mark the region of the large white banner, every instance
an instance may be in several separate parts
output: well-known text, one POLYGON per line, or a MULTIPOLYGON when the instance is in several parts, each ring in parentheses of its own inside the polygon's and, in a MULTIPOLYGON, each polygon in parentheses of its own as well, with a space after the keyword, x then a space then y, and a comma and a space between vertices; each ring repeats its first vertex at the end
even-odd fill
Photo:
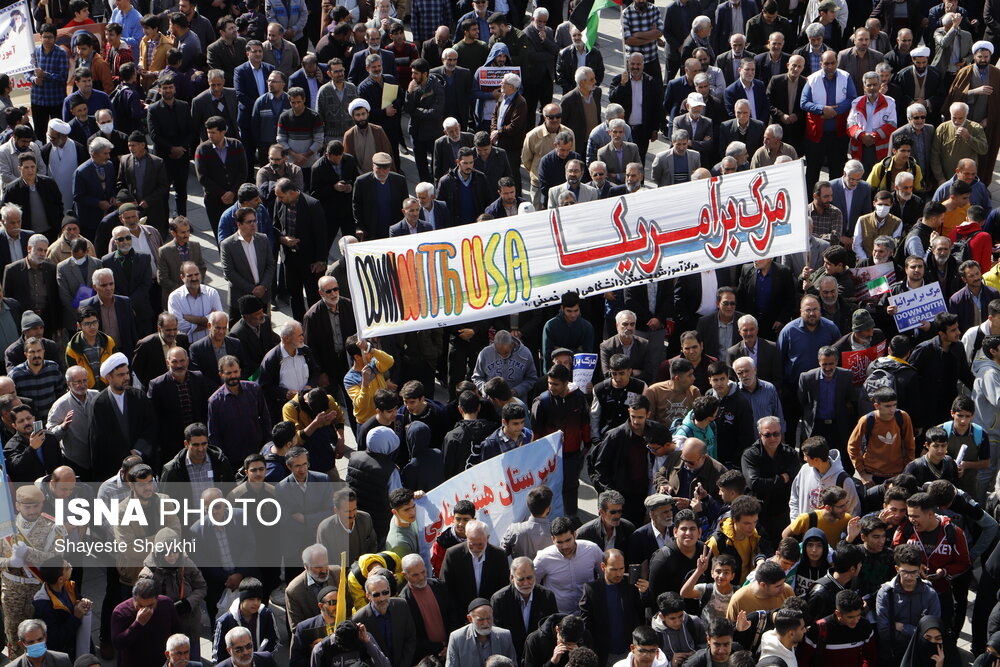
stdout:
POLYGON ((575 290, 583 297, 642 283, 746 263, 757 259, 805 252, 807 245, 807 200, 803 164, 799 161, 582 204, 413 235, 347 245, 348 275, 359 332, 363 338, 459 324, 558 303, 563 293, 575 290))
POLYGON ((561 516, 563 512, 561 489, 563 473, 562 452, 562 432, 557 432, 538 440, 476 465, 428 492, 416 502, 421 552, 429 563, 431 547, 437 537, 454 523, 452 512, 455 504, 463 499, 471 501, 476 508, 476 519, 490 526, 491 533, 490 542, 497 546, 507 527, 514 523, 531 517, 526 505, 528 490, 543 483, 553 490, 551 516, 561 516))
POLYGON ((28 71, 34 68, 33 58, 34 46, 34 36, 30 18, 31 14, 27 0, 21 0, 0 10, 0 72, 12 75, 28 71))

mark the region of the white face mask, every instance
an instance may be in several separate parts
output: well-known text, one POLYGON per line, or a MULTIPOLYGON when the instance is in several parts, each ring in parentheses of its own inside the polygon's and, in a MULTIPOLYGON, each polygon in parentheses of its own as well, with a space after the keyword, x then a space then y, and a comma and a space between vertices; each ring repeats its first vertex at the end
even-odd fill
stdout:
POLYGON ((110 134, 114 130, 114 126, 113 121, 109 123, 102 123, 98 125, 100 131, 105 134, 110 134))
POLYGON ((890 210, 890 205, 880 204, 874 207, 876 215, 881 218, 882 218, 888 215, 890 210))
POLYGON ((79 266, 81 266, 85 264, 87 260, 87 255, 83 255, 85 256, 78 259, 76 258, 72 258, 75 263, 79 266))

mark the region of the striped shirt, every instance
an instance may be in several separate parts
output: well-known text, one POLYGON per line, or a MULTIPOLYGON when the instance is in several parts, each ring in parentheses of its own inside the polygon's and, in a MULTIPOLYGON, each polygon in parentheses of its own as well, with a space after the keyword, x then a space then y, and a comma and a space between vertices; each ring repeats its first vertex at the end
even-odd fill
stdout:
POLYGON ((35 419, 44 421, 56 399, 65 391, 66 385, 57 363, 50 360, 44 360, 41 371, 37 374, 32 373, 26 361, 16 366, 10 371, 9 376, 17 387, 19 396, 31 399, 34 407, 33 412, 35 419))

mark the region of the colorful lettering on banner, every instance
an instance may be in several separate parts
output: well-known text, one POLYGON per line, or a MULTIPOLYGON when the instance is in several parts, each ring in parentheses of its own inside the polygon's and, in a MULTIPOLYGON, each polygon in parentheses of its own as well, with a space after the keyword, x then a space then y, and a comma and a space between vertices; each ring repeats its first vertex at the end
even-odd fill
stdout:
POLYGON ((867 348, 863 350, 851 350, 843 352, 841 358, 842 367, 852 372, 852 383, 857 386, 863 384, 867 376, 867 368, 874 360, 884 355, 886 347, 885 341, 881 341, 878 345, 867 348))
POLYGON ((562 433, 558 432, 478 464, 430 491, 417 501, 417 522, 421 537, 421 549, 428 557, 434 540, 454 523, 453 506, 463 499, 471 501, 476 508, 476 518, 491 527, 491 542, 497 544, 510 524, 527 519, 530 515, 527 506, 527 495, 529 490, 539 484, 547 484, 554 492, 552 513, 562 514, 562 433))
POLYGON ((807 244, 807 204, 803 163, 794 162, 571 206, 480 223, 397 238, 355 243, 347 247, 348 273, 361 337, 403 333, 433 326, 448 326, 555 304, 566 291, 576 291, 583 297, 632 285, 742 264, 761 258, 804 252, 807 244))

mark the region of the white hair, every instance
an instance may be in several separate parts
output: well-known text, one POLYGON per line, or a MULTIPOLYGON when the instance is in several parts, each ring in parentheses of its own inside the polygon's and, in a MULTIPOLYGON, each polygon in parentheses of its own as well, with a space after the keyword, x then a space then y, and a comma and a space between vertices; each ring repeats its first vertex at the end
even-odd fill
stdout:
POLYGON ((510 565, 510 574, 513 575, 520 566, 526 565, 531 566, 534 570, 534 565, 532 560, 525 556, 520 556, 513 559, 510 565))
POLYGON ((39 233, 37 233, 30 236, 27 243, 27 248, 31 249, 35 247, 38 243, 43 242, 47 243, 48 241, 47 237, 39 233))
POLYGON ((749 110, 751 109, 749 101, 745 98, 741 98, 734 103, 734 111, 741 106, 745 106, 749 110))
POLYGON ((615 316, 615 322, 619 323, 625 318, 630 317, 633 319, 637 319, 637 317, 633 311, 629 310, 620 310, 615 316))
POLYGON ((846 162, 844 166, 843 173, 844 175, 848 175, 858 173, 864 173, 864 167, 862 162, 853 159, 846 162))
POLYGON ((71 376, 81 373, 86 377, 88 372, 86 368, 78 365, 74 365, 69 367, 66 371, 64 375, 66 381, 68 384, 71 380, 71 376))
POLYGON ((403 572, 405 572, 411 567, 417 564, 423 564, 423 559, 419 554, 411 553, 404 556, 401 561, 401 567, 403 572))
POLYGON ((753 315, 747 314, 740 317, 737 322, 737 326, 741 327, 745 324, 751 324, 755 327, 759 327, 757 319, 753 315))
POLYGON ((823 36, 825 33, 825 29, 823 25, 817 22, 815 22, 810 24, 806 27, 805 32, 807 38, 813 38, 823 36))
POLYGON ((370 587, 373 583, 374 584, 381 582, 385 583, 391 590, 391 584, 385 576, 381 574, 375 574, 368 577, 365 582, 364 588, 366 593, 371 592, 370 587))
POLYGON ((442 124, 442 128, 446 129, 460 125, 459 121, 456 118, 448 116, 450 117, 445 118, 442 124))
POLYGON ((113 150, 113 144, 106 138, 98 136, 91 139, 88 145, 89 154, 93 155, 100 151, 107 149, 108 150, 113 150))
POLYGON ((725 153, 727 157, 732 157, 734 158, 747 152, 747 147, 745 143, 738 141, 732 141, 727 147, 725 153))
POLYGON ((744 42, 746 40, 746 36, 742 33, 738 32, 731 34, 728 41, 728 42, 731 46, 736 38, 743 38, 744 42))
POLYGON ((19 215, 23 214, 22 208, 18 205, 13 203, 8 203, 0 207, 0 218, 6 222, 12 213, 16 213, 19 215))
POLYGON ((589 74, 594 74, 592 68, 586 66, 578 67, 574 75, 575 82, 579 85, 586 79, 589 74))
POLYGON ((279 337, 283 339, 287 337, 291 336, 295 329, 295 328, 303 326, 297 321, 291 319, 280 327, 278 331, 279 337))
POLYGON ((465 531, 467 538, 474 534, 479 534, 488 539, 490 535, 490 530, 488 525, 481 521, 473 519, 466 523, 465 531))
POLYGON ((433 184, 428 182, 420 182, 415 186, 414 190, 416 195, 424 194, 428 194, 434 196, 435 192, 435 188, 433 184))
POLYGON ((519 90, 521 86, 521 77, 517 74, 512 72, 504 75, 501 83, 509 85, 519 90))
POLYGON ((770 124, 767 128, 777 140, 783 140, 783 127, 779 124, 770 124))
POLYGON ((702 15, 695 18, 692 22, 692 30, 698 31, 706 27, 711 27, 712 23, 711 19, 706 16, 702 15))
POLYGON ((249 629, 243 626, 237 626, 232 628, 226 633, 225 638, 226 646, 231 649, 237 641, 244 636, 252 638, 252 635, 249 629))
POLYGON ((616 118, 620 118, 624 117, 625 112, 622 105, 615 103, 609 103, 605 110, 605 120, 610 120, 616 118))
POLYGON ((114 274, 110 268, 102 268, 94 271, 92 275, 92 285, 96 287, 102 278, 114 278, 114 274))
POLYGON ((756 369, 756 363, 753 358, 748 356, 744 356, 737 359, 732 364, 734 368, 738 364, 749 363, 752 368, 756 369))
POLYGON ((624 119, 616 118, 611 120, 608 124, 609 130, 620 128, 624 131, 627 126, 627 124, 624 119))
POLYGON ((45 622, 39 619, 28 618, 20 622, 17 627, 17 635, 19 639, 23 640, 27 634, 37 629, 42 631, 42 633, 47 635, 47 626, 45 622))
POLYGON ((495 333, 494 338, 494 345, 505 346, 512 344, 512 336, 509 331, 504 330, 500 330, 495 333))
POLYGON ((775 160, 775 164, 782 164, 790 162, 794 162, 793 161, 792 157, 788 155, 779 155, 775 160))
POLYGON ((228 314, 222 311, 213 311, 206 317, 210 324, 215 325, 220 319, 224 319, 228 324, 228 314))
POLYGON ((328 560, 328 549, 322 544, 317 543, 306 547, 301 554, 303 565, 308 568, 314 556, 318 556, 321 555, 328 560))
POLYGON ((446 48, 442 53, 442 60, 453 56, 457 57, 458 53, 455 49, 451 48, 446 48))
POLYGON ((169 637, 166 642, 166 651, 172 651, 183 646, 190 646, 190 639, 184 633, 176 633, 169 637))
POLYGON ((894 180, 894 185, 898 187, 908 180, 912 182, 912 181, 916 181, 914 175, 910 173, 905 171, 900 171, 896 176, 894 180))
POLYGON ((780 424, 780 420, 775 416, 769 416, 765 416, 758 419, 756 423, 758 430, 765 428, 767 424, 773 423, 780 424))
POLYGON ((953 102, 949 107, 949 114, 952 114, 956 112, 956 110, 962 110, 966 114, 968 114, 969 108, 968 104, 961 102, 953 102))
POLYGON ((919 113, 926 115, 927 111, 924 105, 919 103, 913 103, 908 106, 906 110, 906 115, 908 120, 912 119, 913 116, 919 113))
POLYGON ((593 169, 595 166, 599 168, 607 169, 607 165, 604 161, 594 160, 589 164, 589 169, 593 169))
POLYGON ((537 7, 532 13, 532 18, 535 19, 542 18, 547 20, 549 17, 549 11, 544 7, 537 7))

